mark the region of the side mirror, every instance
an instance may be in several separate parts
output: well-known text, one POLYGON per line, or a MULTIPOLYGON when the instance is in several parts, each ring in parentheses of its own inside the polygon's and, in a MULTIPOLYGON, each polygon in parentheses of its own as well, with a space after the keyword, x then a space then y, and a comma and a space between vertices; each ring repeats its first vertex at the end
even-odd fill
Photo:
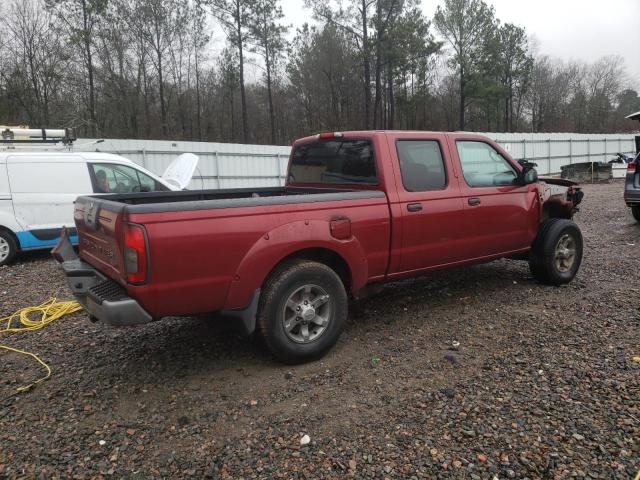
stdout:
POLYGON ((538 181, 538 175, 536 169, 531 166, 525 166, 521 172, 520 177, 521 183, 524 185, 532 184, 538 181))

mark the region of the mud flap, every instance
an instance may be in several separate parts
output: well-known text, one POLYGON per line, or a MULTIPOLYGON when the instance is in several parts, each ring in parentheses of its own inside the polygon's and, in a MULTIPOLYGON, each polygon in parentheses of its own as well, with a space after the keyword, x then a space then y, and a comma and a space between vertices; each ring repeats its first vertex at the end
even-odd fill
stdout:
POLYGON ((243 308, 237 309, 228 309, 220 311, 220 315, 224 317, 229 317, 239 319, 238 326, 241 334, 247 336, 252 335, 255 330, 256 324, 256 319, 260 296, 261 289, 256 289, 254 292, 248 305, 243 308))

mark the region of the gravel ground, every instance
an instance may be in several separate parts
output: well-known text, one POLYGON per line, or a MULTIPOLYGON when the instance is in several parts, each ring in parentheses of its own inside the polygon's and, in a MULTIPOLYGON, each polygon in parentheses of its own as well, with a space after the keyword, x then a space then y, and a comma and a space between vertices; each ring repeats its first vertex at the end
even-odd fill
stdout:
MULTIPOLYGON (((510 478, 633 478, 640 465, 640 365, 631 360, 640 353, 640 314, 637 291, 640 280, 640 229, 621 199, 621 183, 585 187, 586 201, 576 219, 586 239, 584 266, 572 284, 554 289, 533 282, 525 262, 500 261, 391 285, 379 295, 353 304, 348 325, 337 347, 321 361, 297 367, 278 365, 258 344, 235 334, 229 323, 204 318, 167 320, 135 329, 107 329, 89 322, 83 312, 69 316, 40 331, 3 338, 2 342, 40 354, 53 368, 53 378, 27 393, 9 397, 17 386, 42 374, 31 359, 0 351, 0 477, 149 478, 510 478), (311 443, 300 445, 302 436, 308 435, 311 443)), ((60 272, 46 254, 32 254, 13 266, 0 269, 0 316, 51 297, 71 298, 60 272)))

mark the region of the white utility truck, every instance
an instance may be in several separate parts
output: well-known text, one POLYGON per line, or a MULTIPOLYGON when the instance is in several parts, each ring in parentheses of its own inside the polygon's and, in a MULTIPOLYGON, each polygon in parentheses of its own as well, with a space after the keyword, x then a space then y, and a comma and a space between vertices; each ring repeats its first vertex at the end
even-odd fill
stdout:
MULTIPOLYGON (((160 177, 121 156, 107 153, 72 151, 75 138, 71 129, 7 129, 0 131, 0 266, 10 263, 20 251, 49 248, 57 242, 62 226, 73 226, 74 201, 78 196, 96 193, 123 193, 183 190, 189 183, 197 165, 198 157, 192 154, 184 154, 177 157, 160 177)), ((72 242, 78 241, 73 228, 72 242)))

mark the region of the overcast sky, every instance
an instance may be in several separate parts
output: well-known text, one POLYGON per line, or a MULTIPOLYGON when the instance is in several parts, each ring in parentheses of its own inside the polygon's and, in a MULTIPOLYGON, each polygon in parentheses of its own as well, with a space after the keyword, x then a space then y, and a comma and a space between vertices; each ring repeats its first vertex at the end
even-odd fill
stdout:
MULTIPOLYGON (((582 60, 591 62, 604 55, 619 54, 625 59, 629 79, 636 88, 640 88, 640 0, 484 0, 495 7, 496 16, 503 22, 510 22, 525 27, 529 35, 534 36, 538 43, 538 54, 558 57, 564 60, 582 60)), ((310 20, 310 12, 303 7, 303 0, 281 0, 287 22, 297 27, 310 20)), ((445 0, 422 0, 423 11, 431 21, 438 4, 443 4, 445 0)))

